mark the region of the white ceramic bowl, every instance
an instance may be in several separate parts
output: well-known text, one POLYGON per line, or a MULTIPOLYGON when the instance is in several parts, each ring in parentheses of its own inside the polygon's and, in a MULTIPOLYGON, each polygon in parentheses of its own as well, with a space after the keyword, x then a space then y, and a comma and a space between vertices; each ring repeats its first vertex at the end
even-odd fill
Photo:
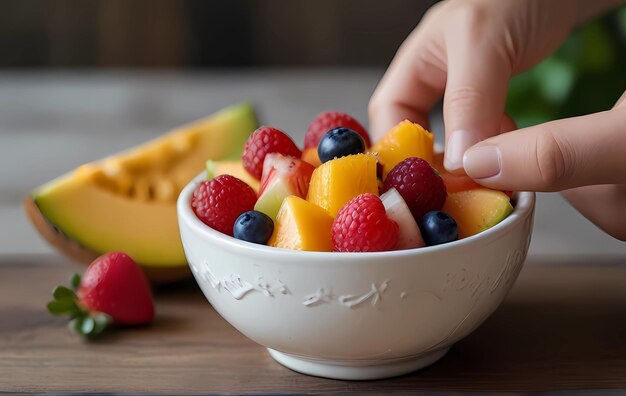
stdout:
POLYGON ((195 187, 206 176, 202 174, 188 184, 179 197, 177 207, 183 246, 194 277, 211 304, 229 323, 246 336, 267 348, 274 359, 293 370, 312 375, 339 379, 362 380, 397 376, 429 365, 443 357, 450 347, 478 327, 497 307, 511 288, 521 269, 530 243, 535 197, 533 193, 524 192, 515 195, 515 211, 498 225, 475 236, 443 245, 410 250, 374 253, 299 252, 257 245, 237 240, 213 230, 197 219, 190 206, 190 198, 195 187))

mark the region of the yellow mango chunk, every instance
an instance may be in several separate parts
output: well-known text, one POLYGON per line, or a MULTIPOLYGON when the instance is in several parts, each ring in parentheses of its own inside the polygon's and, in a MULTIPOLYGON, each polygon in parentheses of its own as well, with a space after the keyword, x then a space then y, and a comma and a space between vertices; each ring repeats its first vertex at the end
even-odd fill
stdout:
POLYGON ((421 158, 433 165, 434 138, 433 134, 429 132, 418 124, 407 120, 399 123, 393 128, 378 142, 370 149, 370 152, 377 154, 380 161, 383 166, 383 175, 384 177, 399 163, 405 159, 411 157, 416 157, 421 158))
POLYGON ((332 251, 331 230, 333 219, 325 210, 303 199, 296 196, 288 196, 283 202, 277 216, 274 232, 268 244, 270 246, 287 249, 309 251, 332 251))
POLYGON ((315 169, 312 176, 307 197, 308 201, 328 211, 333 218, 341 208, 351 199, 363 193, 372 193, 378 195, 378 185, 376 173, 376 157, 370 154, 356 154, 328 161, 315 169))
POLYGON ((449 193, 442 210, 452 216, 457 223, 459 234, 459 238, 465 238, 479 233, 494 226, 508 216, 513 210, 509 197, 504 192, 483 188, 449 193))
POLYGON ((317 147, 309 147, 311 148, 306 148, 302 153, 301 159, 315 167, 317 167, 321 165, 321 161, 318 154, 317 147))

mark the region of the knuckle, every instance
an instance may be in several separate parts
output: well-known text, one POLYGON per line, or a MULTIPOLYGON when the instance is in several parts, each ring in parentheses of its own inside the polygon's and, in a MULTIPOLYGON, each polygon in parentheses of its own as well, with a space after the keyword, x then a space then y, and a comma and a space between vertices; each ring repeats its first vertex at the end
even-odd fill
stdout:
POLYGON ((457 1, 449 16, 453 20, 468 33, 478 32, 481 31, 485 24, 491 20, 490 16, 491 8, 486 2, 480 1, 457 1))
POLYGON ((544 186, 548 189, 558 189, 558 187, 570 173, 567 164, 571 162, 571 157, 566 149, 566 145, 556 137, 552 130, 538 135, 536 141, 536 158, 535 158, 537 170, 544 186))
POLYGON ((468 109, 476 108, 485 103, 485 97, 479 89, 471 85, 463 85, 452 88, 446 93, 445 102, 446 111, 452 113, 461 114, 465 113, 468 109))

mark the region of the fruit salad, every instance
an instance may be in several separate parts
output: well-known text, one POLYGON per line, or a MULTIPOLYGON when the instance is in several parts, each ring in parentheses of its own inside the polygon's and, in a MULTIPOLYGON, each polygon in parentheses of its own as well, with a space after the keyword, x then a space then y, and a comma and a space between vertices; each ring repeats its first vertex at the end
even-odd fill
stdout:
POLYGON ((394 127, 374 146, 365 128, 351 116, 338 112, 325 112, 318 115, 307 128, 302 151, 285 132, 270 126, 262 126, 252 133, 245 144, 241 161, 208 161, 207 166, 207 179, 197 186, 191 200, 191 205, 197 217, 209 227, 240 240, 279 248, 305 251, 370 252, 410 249, 442 244, 472 236, 496 225, 513 211, 509 192, 496 191, 480 186, 466 176, 452 175, 443 168, 443 156, 433 151, 434 136, 418 124, 405 120, 394 127))

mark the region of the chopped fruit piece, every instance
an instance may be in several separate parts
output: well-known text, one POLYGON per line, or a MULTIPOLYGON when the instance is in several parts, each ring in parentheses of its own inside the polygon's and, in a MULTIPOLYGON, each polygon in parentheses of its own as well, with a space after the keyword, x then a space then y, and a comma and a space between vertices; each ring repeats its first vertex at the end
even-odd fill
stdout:
POLYGON ((399 250, 417 248, 425 246, 418 226, 403 198, 395 188, 391 188, 380 197, 386 211, 388 217, 397 223, 399 227, 399 232, 398 241, 395 249, 399 250))
POLYGON ((449 194, 445 204, 442 210, 449 214, 455 219, 458 226, 459 237, 463 238, 471 236, 494 226, 508 216, 513 210, 509 197, 504 192, 482 188, 457 192, 449 194))
POLYGON ((433 166, 439 173, 443 180, 446 187, 446 191, 449 193, 460 191, 464 191, 479 188, 485 188, 478 184, 472 179, 466 175, 455 175, 448 172, 443 165, 443 153, 435 153, 434 162, 433 166))
POLYGON ((397 223, 388 217, 381 199, 373 194, 361 194, 348 202, 339 212, 332 225, 332 236, 333 250, 339 252, 372 252, 393 250, 397 245, 399 233, 399 227, 397 223))
POLYGON ((305 148, 317 148, 322 137, 329 131, 335 128, 344 127, 352 130, 360 134, 365 143, 366 147, 371 147, 371 142, 368 134, 365 129, 359 122, 349 115, 341 112, 329 112, 331 111, 321 113, 313 120, 307 129, 305 136, 305 148))
POLYGON ((420 223, 420 229, 425 242, 429 246, 447 243, 458 239, 458 229, 456 221, 447 213, 440 211, 430 211, 423 216, 420 223))
POLYGON ((248 105, 239 105, 224 110, 209 117, 179 128, 160 138, 94 163, 87 164, 38 188, 24 202, 26 213, 43 237, 64 253, 86 265, 105 252, 117 250, 126 252, 140 264, 151 280, 159 282, 176 280, 190 275, 180 240, 176 211, 176 199, 183 187, 204 168, 207 158, 220 159, 240 157, 244 143, 257 124, 253 109, 248 105))
POLYGON ((274 221, 283 201, 287 196, 294 195, 302 198, 306 197, 314 167, 308 163, 299 159, 282 155, 277 153, 270 153, 265 158, 261 186, 259 193, 259 197, 254 207, 256 210, 265 213, 274 221))
POLYGON ((314 166, 314 167, 318 167, 322 164, 319 158, 317 150, 317 147, 309 147, 311 148, 306 148, 303 152, 301 159, 314 166))
POLYGON ((433 135, 418 124, 406 120, 401 122, 392 129, 377 143, 369 151, 377 154, 384 167, 384 177, 399 163, 409 157, 419 157, 433 164, 433 155, 434 139, 433 135))
POLYGON ((151 322, 154 316, 154 302, 147 278, 143 272, 129 256, 120 252, 110 252, 97 258, 87 269, 82 278, 77 273, 71 278, 72 289, 60 285, 53 292, 54 300, 48 304, 48 310, 56 316, 71 316, 70 328, 79 334, 86 336, 94 336, 99 334, 111 323, 119 325, 143 325, 151 322))
POLYGON ((335 216, 340 209, 350 200, 358 195, 365 193, 378 194, 378 187, 376 175, 376 158, 369 154, 357 154, 328 161, 315 169, 312 176, 307 197, 308 201, 328 211, 331 216, 335 216))
POLYGON ((323 163, 333 159, 355 154, 364 153, 366 148, 364 140, 358 133, 347 128, 341 127, 330 130, 322 138, 318 146, 318 155, 321 162, 323 163))
POLYGON ((268 243, 269 246, 294 250, 315 251, 332 251, 331 236, 331 227, 334 219, 323 209, 296 196, 290 196, 285 199, 278 213, 274 233, 268 243))
POLYGON ((271 218, 264 213, 252 210, 254 211, 245 212, 239 216, 235 222, 233 232, 234 237, 238 239, 253 243, 265 245, 273 234, 274 224, 271 218))
POLYGON ((283 132, 275 128, 267 126, 262 126, 253 132, 246 142, 243 153, 242 160, 244 168, 256 179, 260 180, 262 175, 264 160, 266 155, 272 153, 278 153, 289 156, 300 158, 302 154, 290 137, 283 132))
POLYGON ((227 174, 238 178, 250 186, 256 191, 258 191, 260 186, 259 181, 252 177, 244 168, 241 160, 235 161, 221 161, 210 160, 206 161, 207 181, 219 175, 227 174))
POLYGON ((440 210, 446 200, 446 188, 441 177, 436 172, 424 159, 412 157, 404 160, 395 166, 384 181, 384 190, 385 192, 394 187, 404 199, 411 211, 416 221, 420 221, 421 218, 426 212, 434 210, 440 210))
POLYGON ((242 213, 253 209, 256 199, 256 195, 253 189, 244 182, 234 176, 226 175, 220 175, 210 180, 201 182, 194 191, 191 201, 191 206, 198 218, 210 227, 227 235, 233 236, 233 227, 235 221, 242 213))

